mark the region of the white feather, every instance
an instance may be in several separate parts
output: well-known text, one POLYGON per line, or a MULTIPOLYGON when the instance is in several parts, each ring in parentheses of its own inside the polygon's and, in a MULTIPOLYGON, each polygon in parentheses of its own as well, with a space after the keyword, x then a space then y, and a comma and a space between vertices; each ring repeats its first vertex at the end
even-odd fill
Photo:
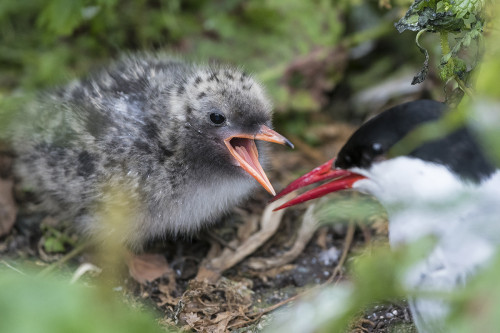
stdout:
MULTIPOLYGON (((465 182, 456 176, 444 166, 409 157, 399 157, 374 164, 369 170, 356 169, 352 170, 369 177, 354 184, 354 188, 375 195, 387 209, 389 216, 389 239, 392 247, 416 241, 423 236, 434 236, 437 242, 429 255, 411 268, 407 273, 405 282, 408 288, 429 291, 449 291, 463 285, 470 276, 488 263, 500 242, 500 224, 498 220, 500 213, 500 175, 498 171, 488 179, 479 184, 465 182)), ((409 302, 419 332, 428 332, 443 331, 442 322, 450 307, 444 300, 419 298, 409 302)))

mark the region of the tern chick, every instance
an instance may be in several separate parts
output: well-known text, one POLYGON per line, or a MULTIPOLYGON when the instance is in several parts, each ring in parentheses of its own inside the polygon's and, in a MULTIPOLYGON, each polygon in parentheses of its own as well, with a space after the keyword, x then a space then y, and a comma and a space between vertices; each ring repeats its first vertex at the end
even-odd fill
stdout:
POLYGON ((265 150, 260 140, 293 146, 288 140, 271 129, 272 108, 260 84, 240 70, 222 66, 199 66, 163 56, 140 55, 125 57, 109 67, 43 96, 20 112, 13 127, 13 146, 17 156, 14 169, 23 187, 31 190, 40 198, 43 209, 61 218, 72 219, 80 231, 90 235, 107 231, 95 216, 107 197, 106 189, 113 187, 128 193, 127 208, 132 208, 132 224, 119 226, 125 230, 123 242, 137 251, 149 240, 169 234, 189 234, 210 223, 247 197, 259 182, 269 193, 275 193, 261 165, 265 160, 265 150))

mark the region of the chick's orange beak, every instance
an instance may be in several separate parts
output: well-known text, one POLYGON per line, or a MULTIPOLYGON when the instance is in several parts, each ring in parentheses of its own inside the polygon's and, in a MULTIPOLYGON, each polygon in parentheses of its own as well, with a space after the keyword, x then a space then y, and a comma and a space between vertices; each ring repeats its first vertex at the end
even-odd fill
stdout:
POLYGON ((275 191, 265 173, 258 159, 258 151, 254 140, 259 140, 277 143, 290 146, 292 149, 294 146, 290 141, 280 134, 266 126, 262 125, 256 135, 243 134, 239 134, 228 137, 224 141, 229 151, 243 169, 258 181, 267 191, 273 195, 276 195, 275 191))

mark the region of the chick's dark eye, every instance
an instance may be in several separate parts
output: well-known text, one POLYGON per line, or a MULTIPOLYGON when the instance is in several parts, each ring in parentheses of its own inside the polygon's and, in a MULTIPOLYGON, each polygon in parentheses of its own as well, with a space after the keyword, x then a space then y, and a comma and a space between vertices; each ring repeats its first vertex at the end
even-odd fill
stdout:
POLYGON ((226 119, 225 116, 219 113, 211 113, 210 115, 210 119, 212 123, 219 125, 225 122, 226 119))

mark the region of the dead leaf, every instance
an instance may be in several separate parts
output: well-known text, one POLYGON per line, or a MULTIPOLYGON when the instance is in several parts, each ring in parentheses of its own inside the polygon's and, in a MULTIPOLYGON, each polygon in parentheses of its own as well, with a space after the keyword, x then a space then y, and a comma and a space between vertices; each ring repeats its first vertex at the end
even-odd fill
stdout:
POLYGON ((14 200, 13 195, 13 179, 4 179, 0 178, 0 236, 8 234, 12 228, 15 222, 17 214, 17 207, 14 200))
POLYGON ((216 271, 208 266, 202 265, 199 269, 197 274, 196 279, 200 281, 214 282, 218 280, 221 276, 221 272, 217 271, 216 271))
POLYGON ((182 319, 187 322, 186 323, 192 327, 196 326, 197 322, 200 321, 200 317, 195 313, 186 313, 186 314, 182 316, 182 319))
POLYGON ((228 332, 228 325, 231 320, 237 316, 237 314, 230 312, 222 312, 224 313, 219 313, 216 317, 212 322, 216 323, 216 325, 212 325, 209 329, 208 331, 210 332, 217 333, 221 333, 228 332))
POLYGON ((175 284, 175 276, 173 271, 168 264, 164 256, 160 254, 146 253, 147 254, 134 255, 130 255, 127 262, 130 276, 139 283, 144 284, 147 282, 151 282, 163 276, 169 276, 169 286, 171 283, 175 284))
POLYGON ((215 319, 213 319, 214 324, 215 323, 218 323, 222 321, 224 321, 228 318, 232 318, 231 317, 233 314, 231 312, 225 311, 227 312, 218 313, 215 319))

